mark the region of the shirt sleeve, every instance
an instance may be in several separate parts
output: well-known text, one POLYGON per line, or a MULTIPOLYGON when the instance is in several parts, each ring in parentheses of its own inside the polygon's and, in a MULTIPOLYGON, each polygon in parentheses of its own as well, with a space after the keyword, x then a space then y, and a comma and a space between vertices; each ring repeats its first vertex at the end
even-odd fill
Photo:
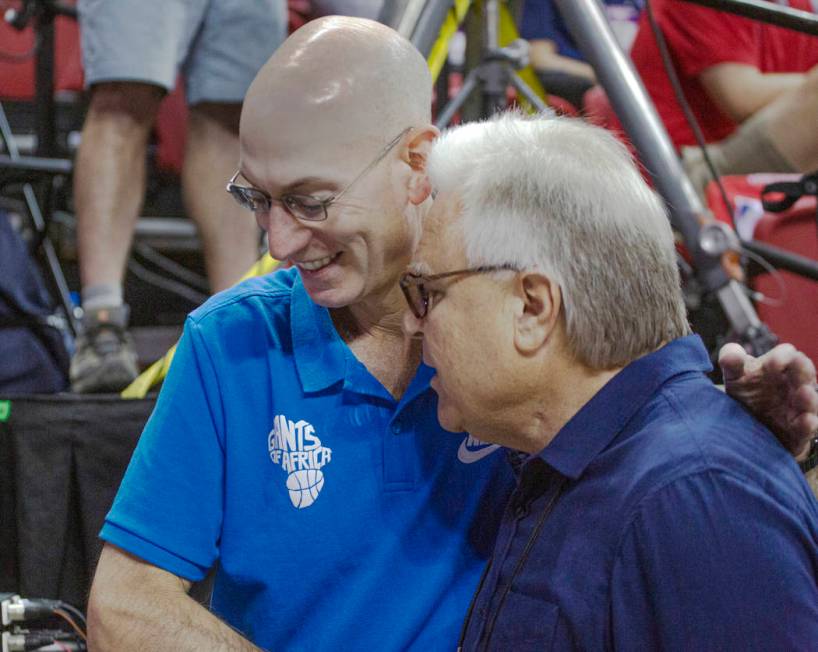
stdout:
POLYGON ((611 631, 613 646, 618 649, 760 649, 811 650, 818 639, 818 591, 816 587, 816 533, 807 518, 742 480, 722 472, 710 471, 677 480, 643 500, 633 521, 626 529, 612 570, 611 631))
POLYGON ((757 29, 752 20, 712 9, 695 6, 681 0, 666 0, 656 13, 658 21, 678 69, 687 77, 698 77, 704 70, 721 63, 739 63, 759 67, 761 44, 757 29))
POLYGON ((100 535, 103 539, 156 566, 192 581, 202 579, 217 557, 222 518, 224 462, 223 445, 223 421, 217 377, 196 322, 188 318, 168 375, 164 383, 155 408, 142 434, 100 535))
POLYGON ((554 41, 559 40, 562 35, 558 30, 557 26, 560 21, 560 17, 553 4, 553 0, 526 0, 523 7, 523 12, 520 27, 520 35, 526 39, 548 39, 554 41))

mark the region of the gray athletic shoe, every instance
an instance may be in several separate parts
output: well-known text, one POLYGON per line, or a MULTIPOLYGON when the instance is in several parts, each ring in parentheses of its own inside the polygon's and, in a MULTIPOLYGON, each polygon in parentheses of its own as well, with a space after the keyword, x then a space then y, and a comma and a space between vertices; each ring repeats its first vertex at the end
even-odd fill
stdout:
POLYGON ((92 393, 119 392, 132 382, 138 375, 137 358, 133 341, 126 329, 128 318, 128 307, 124 305, 111 308, 106 308, 89 311, 83 318, 83 332, 77 339, 77 348, 70 365, 70 376, 72 391, 79 393, 92 393))

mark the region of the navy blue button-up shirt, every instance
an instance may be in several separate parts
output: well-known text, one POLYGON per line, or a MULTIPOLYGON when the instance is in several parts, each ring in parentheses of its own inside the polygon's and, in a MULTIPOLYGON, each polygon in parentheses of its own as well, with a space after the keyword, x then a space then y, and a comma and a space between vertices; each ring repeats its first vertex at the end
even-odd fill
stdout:
POLYGON ((699 338, 690 335, 628 365, 588 402, 541 453, 525 461, 518 472, 518 486, 504 515, 494 554, 468 617, 463 646, 465 650, 624 649, 757 649, 818 650, 818 506, 794 460, 769 432, 750 417, 741 406, 712 386, 703 373, 711 367, 699 338))

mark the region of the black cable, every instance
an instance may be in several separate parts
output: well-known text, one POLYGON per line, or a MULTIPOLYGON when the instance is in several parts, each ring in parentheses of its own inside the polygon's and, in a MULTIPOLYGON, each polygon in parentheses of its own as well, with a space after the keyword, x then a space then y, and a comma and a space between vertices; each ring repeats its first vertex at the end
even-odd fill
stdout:
POLYGON ((205 278, 171 259, 145 243, 135 242, 133 245, 133 250, 146 260, 169 274, 176 277, 183 282, 200 291, 209 294, 209 284, 205 278))
MULTIPOLYGON (((209 286, 206 280, 201 276, 174 261, 147 244, 135 242, 132 249, 149 262, 176 279, 167 279, 168 284, 173 284, 177 289, 189 286, 190 294, 170 289, 161 285, 156 286, 192 301, 197 305, 203 302, 209 295, 209 286), (195 300, 191 299, 192 295, 198 298, 195 300)), ((154 273, 135 261, 139 267, 137 271, 131 270, 137 278, 150 284, 157 285, 150 279, 163 279, 160 275, 154 273), (144 271, 145 278, 138 276, 144 271)), ((76 217, 64 212, 54 214, 54 221, 62 224, 76 233, 76 217)))
POLYGON ((127 269, 138 279, 153 286, 176 295, 188 301, 197 306, 203 303, 208 299, 208 295, 197 291, 180 282, 165 278, 149 270, 131 258, 127 264, 127 269))
POLYGON ((68 603, 59 600, 59 608, 60 608, 68 612, 72 615, 78 620, 81 625, 83 629, 87 631, 87 624, 85 616, 79 609, 68 603))
POLYGON ((664 68, 673 88, 674 94, 693 133, 712 178, 716 182, 722 201, 727 209, 732 227, 736 230, 733 206, 720 179, 719 174, 709 155, 705 139, 701 127, 692 110, 684 93, 663 33, 655 18, 650 0, 646 0, 645 5, 649 22, 657 44, 664 68))

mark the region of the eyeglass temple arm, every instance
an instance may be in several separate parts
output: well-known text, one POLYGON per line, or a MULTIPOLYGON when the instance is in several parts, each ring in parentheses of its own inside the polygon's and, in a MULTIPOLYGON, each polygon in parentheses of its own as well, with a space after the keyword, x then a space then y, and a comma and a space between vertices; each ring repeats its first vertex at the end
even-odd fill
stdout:
POLYGON ((368 165, 343 189, 337 194, 325 200, 325 204, 331 203, 336 201, 340 198, 362 178, 387 156, 387 155, 410 130, 413 127, 407 127, 402 131, 391 141, 387 144, 379 155, 368 165))

